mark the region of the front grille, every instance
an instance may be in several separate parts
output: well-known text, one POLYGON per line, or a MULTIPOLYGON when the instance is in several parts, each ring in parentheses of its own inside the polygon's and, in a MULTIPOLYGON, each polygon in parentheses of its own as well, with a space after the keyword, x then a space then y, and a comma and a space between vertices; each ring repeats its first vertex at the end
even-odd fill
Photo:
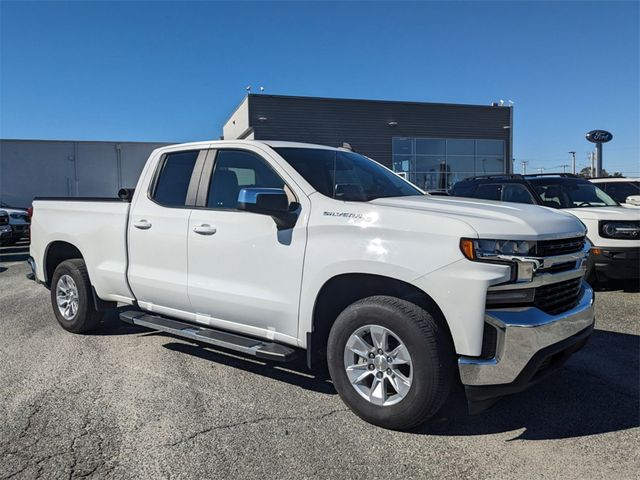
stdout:
POLYGON ((582 277, 539 287, 535 289, 534 306, 549 314, 555 315, 569 310, 577 305, 581 291, 581 285, 582 277))
POLYGON ((571 262, 567 262, 553 265, 553 266, 544 269, 540 269, 541 272, 546 273, 558 273, 566 271, 576 269, 576 261, 571 262))
POLYGON ((582 250, 584 246, 585 238, 583 237, 577 237, 573 238, 552 240, 546 240, 537 242, 536 251, 536 255, 544 257, 549 256, 554 256, 578 252, 582 250))
POLYGON ((11 218, 25 222, 28 222, 28 217, 26 214, 22 213, 11 213, 10 216, 11 218))

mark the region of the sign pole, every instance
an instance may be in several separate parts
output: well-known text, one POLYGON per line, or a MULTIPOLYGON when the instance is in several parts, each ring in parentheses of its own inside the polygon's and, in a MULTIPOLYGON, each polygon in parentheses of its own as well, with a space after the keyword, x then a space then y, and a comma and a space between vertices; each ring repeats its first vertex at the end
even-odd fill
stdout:
POLYGON ((597 142, 599 143, 596 143, 596 177, 601 177, 602 175, 602 167, 603 163, 602 158, 602 153, 603 151, 601 142, 597 142))

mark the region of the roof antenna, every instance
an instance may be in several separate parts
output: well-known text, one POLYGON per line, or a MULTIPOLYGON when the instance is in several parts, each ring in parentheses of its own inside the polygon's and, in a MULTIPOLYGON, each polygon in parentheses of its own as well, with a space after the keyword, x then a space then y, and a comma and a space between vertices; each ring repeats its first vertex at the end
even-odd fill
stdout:
POLYGON ((249 86, 245 87, 245 90, 248 92, 246 93, 251 93, 251 87, 252 89, 251 85, 247 85, 249 86))
POLYGON ((263 93, 265 89, 264 86, 260 86, 259 89, 261 93, 263 93))

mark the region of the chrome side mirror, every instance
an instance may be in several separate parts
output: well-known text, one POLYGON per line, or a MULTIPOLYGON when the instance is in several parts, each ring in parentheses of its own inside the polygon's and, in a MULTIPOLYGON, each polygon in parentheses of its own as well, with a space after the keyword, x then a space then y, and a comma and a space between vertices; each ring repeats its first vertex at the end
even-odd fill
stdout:
POLYGON ((271 216, 279 229, 286 229, 291 228, 295 225, 298 215, 293 211, 298 204, 290 204, 289 199, 286 193, 283 189, 273 188, 244 188, 239 191, 237 209, 244 211, 271 216))

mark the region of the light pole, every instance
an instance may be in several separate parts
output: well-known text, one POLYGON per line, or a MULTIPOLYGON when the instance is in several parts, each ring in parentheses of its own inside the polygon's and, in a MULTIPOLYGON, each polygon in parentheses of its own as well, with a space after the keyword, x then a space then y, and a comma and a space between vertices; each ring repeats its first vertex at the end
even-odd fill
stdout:
POLYGON ((575 176, 576 172, 576 152, 574 151, 570 151, 568 152, 571 156, 572 154, 572 172, 575 176))
POLYGON ((522 169, 522 175, 526 175, 526 171, 527 165, 529 162, 528 160, 523 160, 521 161, 522 169))

